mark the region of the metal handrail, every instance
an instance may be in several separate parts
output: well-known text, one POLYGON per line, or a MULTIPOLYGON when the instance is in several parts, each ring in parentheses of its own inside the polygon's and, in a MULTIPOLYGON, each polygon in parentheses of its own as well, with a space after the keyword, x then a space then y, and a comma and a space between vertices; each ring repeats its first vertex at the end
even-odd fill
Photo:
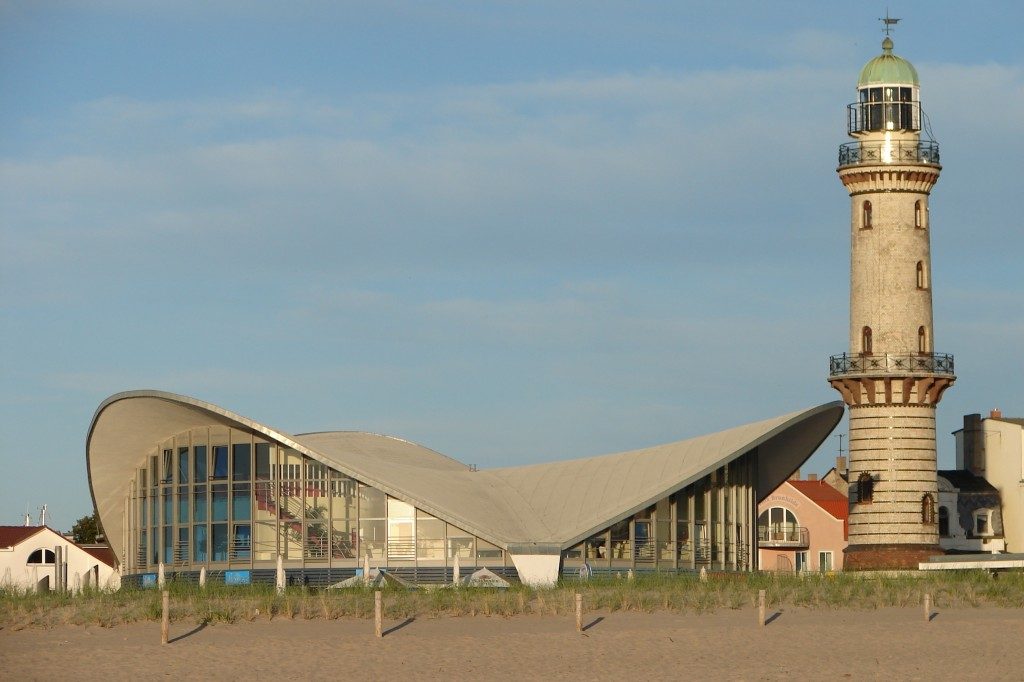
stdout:
POLYGON ((940 161, 939 146, 937 142, 931 141, 916 141, 895 140, 878 142, 851 142, 840 145, 838 160, 839 166, 887 163, 895 164, 920 163, 938 165, 940 161))
POLYGON ((759 544, 770 546, 784 546, 803 547, 809 545, 809 530, 805 527, 795 526, 788 524, 777 524, 766 526, 757 526, 759 544))
POLYGON ((829 376, 856 374, 883 374, 906 375, 925 374, 954 375, 954 358, 951 354, 929 353, 862 355, 842 353, 844 354, 830 356, 829 376))

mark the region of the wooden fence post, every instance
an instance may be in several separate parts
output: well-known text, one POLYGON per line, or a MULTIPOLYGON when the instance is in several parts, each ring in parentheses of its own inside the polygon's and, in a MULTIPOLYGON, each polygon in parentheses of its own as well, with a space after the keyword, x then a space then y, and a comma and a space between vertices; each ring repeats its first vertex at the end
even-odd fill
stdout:
POLYGON ((758 594, 758 623, 759 627, 763 627, 765 624, 766 598, 766 591, 762 589, 758 594))
POLYGON ((162 611, 161 634, 161 645, 167 645, 169 637, 169 592, 165 589, 162 593, 162 611))
POLYGON ((930 622, 931 616, 931 598, 929 593, 924 593, 924 613, 925 623, 930 622))
POLYGON ((583 598, 581 593, 575 593, 575 608, 576 628, 577 632, 583 632, 583 598))
POLYGON ((381 591, 377 590, 375 593, 375 636, 380 639, 383 635, 382 626, 382 596, 381 591))

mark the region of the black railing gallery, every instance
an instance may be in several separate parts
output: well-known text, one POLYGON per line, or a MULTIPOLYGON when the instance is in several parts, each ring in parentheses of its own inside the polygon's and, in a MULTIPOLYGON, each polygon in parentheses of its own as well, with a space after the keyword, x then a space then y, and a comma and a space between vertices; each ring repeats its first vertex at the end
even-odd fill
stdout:
POLYGON ((910 141, 895 140, 878 142, 851 142, 840 145, 839 152, 839 166, 862 164, 890 163, 894 164, 907 163, 916 163, 939 164, 939 146, 937 142, 931 141, 910 141))
POLYGON ((899 354, 861 355, 845 354, 831 356, 829 372, 831 376, 854 374, 913 374, 918 373, 948 375, 954 375, 954 359, 952 355, 935 353, 917 354, 899 354))

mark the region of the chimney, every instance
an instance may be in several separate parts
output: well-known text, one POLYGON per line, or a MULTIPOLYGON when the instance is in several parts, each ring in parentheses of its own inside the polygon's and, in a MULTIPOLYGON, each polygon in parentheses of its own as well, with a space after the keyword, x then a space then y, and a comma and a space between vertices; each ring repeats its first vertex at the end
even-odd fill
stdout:
POLYGON ((836 463, 835 467, 838 474, 845 475, 847 468, 847 464, 846 457, 842 456, 838 456, 836 459, 836 463))
POLYGON ((963 439, 964 468, 977 475, 983 474, 984 470, 983 438, 980 414, 970 414, 964 416, 963 439))
POLYGON ((817 481, 818 479, 818 475, 813 473, 812 474, 808 474, 807 479, 807 481, 817 481))
POLYGON ((990 413, 990 417, 988 418, 995 419, 1002 419, 1002 415, 1001 410, 997 408, 993 408, 990 413))
POLYGON ((799 469, 798 469, 794 472, 793 472, 789 478, 789 480, 794 480, 798 481, 801 480, 801 473, 799 469))

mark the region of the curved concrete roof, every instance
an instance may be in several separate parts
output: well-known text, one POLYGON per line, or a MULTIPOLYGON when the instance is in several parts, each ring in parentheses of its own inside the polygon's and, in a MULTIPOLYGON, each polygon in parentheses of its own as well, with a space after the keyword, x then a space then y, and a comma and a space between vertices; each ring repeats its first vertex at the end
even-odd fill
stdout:
POLYGON ((634 451, 566 461, 478 471, 420 445, 389 436, 358 432, 330 432, 289 435, 206 402, 165 392, 144 390, 116 394, 103 402, 94 414, 87 441, 87 465, 92 496, 108 541, 119 558, 123 555, 122 543, 124 498, 135 472, 158 442, 190 428, 219 425, 249 430, 295 450, 502 547, 555 549, 569 547, 582 539, 680 489, 756 447, 760 450, 758 490, 767 495, 805 461, 836 426, 844 410, 838 401, 705 436, 634 451))

